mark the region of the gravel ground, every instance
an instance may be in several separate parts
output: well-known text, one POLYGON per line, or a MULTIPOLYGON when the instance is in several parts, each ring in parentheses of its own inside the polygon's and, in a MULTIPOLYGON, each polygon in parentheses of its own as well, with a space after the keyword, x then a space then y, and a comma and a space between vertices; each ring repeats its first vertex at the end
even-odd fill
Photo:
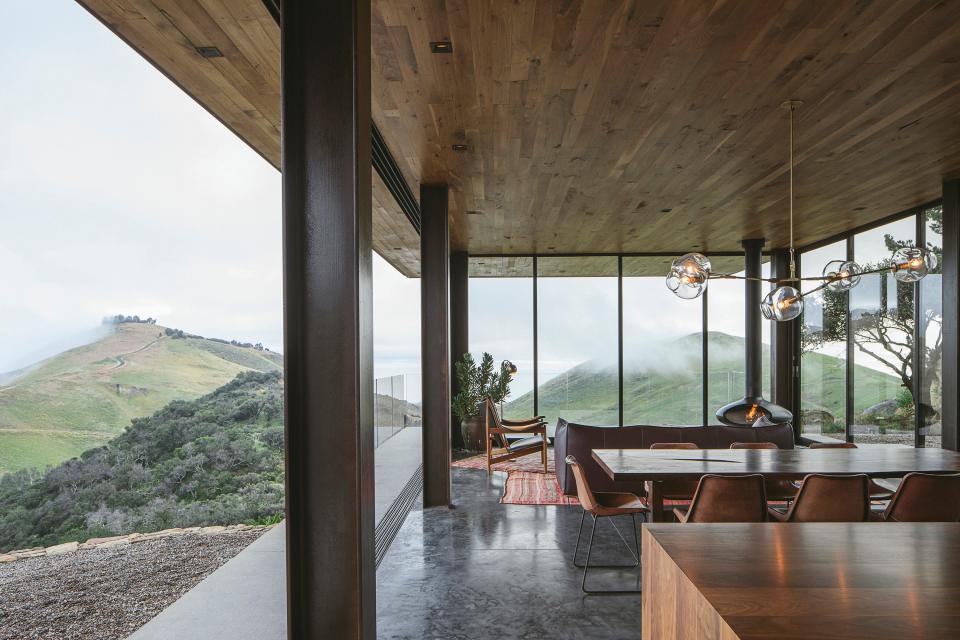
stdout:
POLYGON ((207 535, 187 534, 108 549, 87 550, 59 556, 26 559, 0 566, 0 640, 23 640, 122 640, 137 629, 260 536, 263 530, 207 535))

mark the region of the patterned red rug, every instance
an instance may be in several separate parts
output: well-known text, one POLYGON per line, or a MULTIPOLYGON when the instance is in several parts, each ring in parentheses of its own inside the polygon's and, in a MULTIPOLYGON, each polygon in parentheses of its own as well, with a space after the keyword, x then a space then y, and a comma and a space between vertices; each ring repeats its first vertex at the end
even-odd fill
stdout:
MULTIPOLYGON (((493 465, 491 470, 508 473, 500 503, 522 505, 579 505, 576 497, 563 495, 556 478, 553 456, 548 454, 548 473, 544 474, 542 464, 538 456, 533 455, 493 465)), ((486 471, 486 459, 484 454, 452 462, 453 467, 486 471)))
MULTIPOLYGON (((539 455, 529 455, 493 465, 491 470, 498 471, 508 472, 515 471, 522 471, 543 473, 543 467, 539 455)), ((452 462, 453 467, 461 468, 486 470, 486 458, 484 454, 474 456, 452 462)), ((551 450, 548 454, 548 473, 552 474, 556 471, 551 450)))

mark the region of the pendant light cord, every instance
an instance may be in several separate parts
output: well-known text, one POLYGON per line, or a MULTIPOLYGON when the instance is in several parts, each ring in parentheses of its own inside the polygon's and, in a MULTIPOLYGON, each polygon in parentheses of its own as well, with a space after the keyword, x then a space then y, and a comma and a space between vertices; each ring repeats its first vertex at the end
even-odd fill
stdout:
POLYGON ((789 144, 789 234, 790 238, 789 255, 790 281, 796 280, 796 272, 794 245, 794 114, 795 106, 792 102, 789 106, 789 123, 790 127, 789 144))

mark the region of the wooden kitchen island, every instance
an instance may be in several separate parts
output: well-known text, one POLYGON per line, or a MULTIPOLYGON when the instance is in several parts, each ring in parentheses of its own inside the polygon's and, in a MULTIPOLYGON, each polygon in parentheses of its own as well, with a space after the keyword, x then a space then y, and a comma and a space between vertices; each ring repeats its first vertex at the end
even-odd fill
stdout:
POLYGON ((643 526, 643 555, 642 637, 646 640, 736 640, 886 640, 960 638, 960 523, 764 523, 760 524, 652 524, 643 526))

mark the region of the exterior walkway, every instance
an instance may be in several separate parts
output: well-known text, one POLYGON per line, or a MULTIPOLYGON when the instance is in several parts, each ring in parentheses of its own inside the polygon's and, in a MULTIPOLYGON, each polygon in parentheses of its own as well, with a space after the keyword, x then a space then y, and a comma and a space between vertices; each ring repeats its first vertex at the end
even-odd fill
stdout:
MULTIPOLYGON (((578 639, 619 639, 640 637, 640 596, 584 596, 580 590, 580 571, 570 564, 581 513, 579 507, 520 506, 499 504, 505 475, 497 473, 489 479, 483 470, 453 469, 455 508, 423 510, 418 506, 410 513, 377 572, 378 637, 384 640, 523 638, 578 639)), ((280 526, 249 547, 131 637, 136 640, 233 638, 239 640, 285 640, 284 535, 280 526)), ((620 563, 631 559, 614 532, 605 521, 598 532, 591 563, 620 563)), ((638 588, 639 570, 628 570, 600 570, 589 579, 591 588, 638 588)), ((616 523, 630 540, 628 520, 616 523)))
MULTIPOLYGON (((229 561, 132 635, 129 640, 183 640, 225 638, 236 640, 286 640, 285 537, 284 525, 280 525, 267 533, 229 561)), ((375 450, 375 518, 379 522, 421 463, 421 427, 408 427, 392 436, 375 450)))

